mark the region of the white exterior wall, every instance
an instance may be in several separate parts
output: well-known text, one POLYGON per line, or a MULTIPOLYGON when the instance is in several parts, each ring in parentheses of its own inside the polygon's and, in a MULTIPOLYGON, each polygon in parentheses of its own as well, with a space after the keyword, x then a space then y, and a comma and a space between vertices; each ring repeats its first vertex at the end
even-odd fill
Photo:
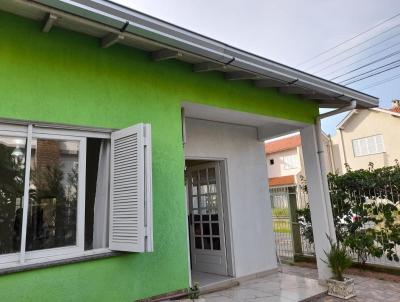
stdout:
MULTIPOLYGON (((298 183, 300 182, 300 176, 305 176, 303 155, 302 152, 302 147, 298 146, 288 150, 280 151, 270 154, 266 156, 267 160, 266 165, 267 165, 268 177, 272 178, 286 176, 291 175, 295 176, 295 182, 298 183), (293 169, 284 169, 283 156, 295 155, 297 167, 293 169), (274 165, 270 165, 270 159, 274 159, 274 165)), ((332 159, 333 154, 332 153, 329 144, 329 140, 326 136, 322 135, 321 138, 323 143, 325 163, 328 172, 334 172, 336 168, 334 166, 334 162, 332 159)))
POLYGON ((268 154, 267 157, 268 176, 272 178, 273 177, 278 177, 292 175, 296 175, 302 171, 300 156, 298 148, 297 147, 292 149, 276 152, 272 154, 268 154), (292 169, 285 169, 283 159, 286 156, 295 156, 296 166, 296 168, 292 169), (270 165, 270 159, 274 159, 274 165, 270 165))
POLYGON ((264 143, 257 141, 257 128, 186 118, 186 134, 185 157, 190 158, 207 158, 226 159, 228 175, 228 188, 233 256, 235 277, 238 277, 277 268, 275 245, 272 223, 272 214, 270 204, 267 173, 265 167, 264 143))

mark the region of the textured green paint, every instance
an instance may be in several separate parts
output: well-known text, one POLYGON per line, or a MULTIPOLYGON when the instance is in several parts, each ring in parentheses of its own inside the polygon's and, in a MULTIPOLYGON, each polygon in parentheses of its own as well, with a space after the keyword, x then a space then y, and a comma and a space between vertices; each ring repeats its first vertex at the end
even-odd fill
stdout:
POLYGON ((191 72, 191 65, 172 61, 158 63, 152 62, 147 53, 117 45, 107 49, 99 49, 99 41, 91 37, 55 28, 48 34, 41 33, 41 24, 5 13, 0 12, 0 117, 105 127, 120 128, 140 122, 152 123, 153 135, 154 234, 155 252, 150 254, 135 254, 8 275, 0 277, 0 301, 131 301, 135 299, 183 288, 188 286, 188 268, 183 177, 183 155, 180 124, 180 108, 182 100, 311 123, 317 112, 315 103, 302 101, 293 96, 283 96, 272 90, 256 89, 246 82, 228 82, 218 73, 196 74, 191 72))

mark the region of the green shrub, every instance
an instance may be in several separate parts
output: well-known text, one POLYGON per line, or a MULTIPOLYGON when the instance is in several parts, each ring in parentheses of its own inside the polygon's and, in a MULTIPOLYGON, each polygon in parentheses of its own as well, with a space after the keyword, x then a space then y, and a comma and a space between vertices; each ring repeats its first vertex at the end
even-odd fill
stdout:
MULTIPOLYGON (((348 166, 346 174, 341 175, 329 173, 328 178, 334 223, 338 242, 349 248, 351 252, 355 254, 360 264, 365 264, 369 256, 380 257, 385 256, 389 260, 399 261, 399 257, 396 252, 396 245, 400 245, 400 167, 397 161, 395 166, 374 169, 372 162, 368 169, 352 170, 348 166)), ((310 243, 314 242, 312 230, 310 209, 308 205, 307 207, 297 212, 302 234, 310 243)), ((307 187, 303 186, 303 190, 307 191, 307 187)))

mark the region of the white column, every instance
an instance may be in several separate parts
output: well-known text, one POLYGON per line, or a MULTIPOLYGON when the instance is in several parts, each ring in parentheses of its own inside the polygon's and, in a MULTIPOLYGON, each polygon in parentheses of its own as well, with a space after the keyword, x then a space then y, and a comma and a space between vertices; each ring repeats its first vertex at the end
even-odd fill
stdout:
POLYGON ((324 166, 325 162, 319 160, 317 142, 317 133, 315 125, 310 125, 300 130, 302 145, 303 155, 310 207, 314 239, 318 273, 320 281, 324 281, 332 276, 330 269, 325 262, 326 258, 324 251, 330 251, 330 246, 327 235, 335 240, 335 231, 333 221, 332 211, 329 194, 323 189, 328 187, 327 183, 326 170, 324 166))

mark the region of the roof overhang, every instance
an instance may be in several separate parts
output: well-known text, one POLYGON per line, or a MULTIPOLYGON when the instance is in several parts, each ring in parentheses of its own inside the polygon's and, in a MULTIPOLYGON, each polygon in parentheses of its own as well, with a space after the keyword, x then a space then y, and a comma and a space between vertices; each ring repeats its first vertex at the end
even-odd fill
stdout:
POLYGON ((116 43, 119 43, 151 52, 154 60, 159 61, 170 59, 176 59, 192 64, 194 72, 220 71, 225 73, 226 80, 250 80, 258 87, 277 88, 281 93, 298 95, 308 100, 313 100, 318 103, 320 107, 333 108, 341 107, 353 100, 357 100, 357 108, 370 108, 378 106, 378 98, 366 94, 295 69, 244 51, 136 11, 108 1, 100 0, 12 0, 0 2, 0 8, 22 16, 44 22, 43 31, 47 32, 51 30, 52 26, 58 26, 71 30, 82 32, 99 38, 101 47, 109 47, 116 43))

